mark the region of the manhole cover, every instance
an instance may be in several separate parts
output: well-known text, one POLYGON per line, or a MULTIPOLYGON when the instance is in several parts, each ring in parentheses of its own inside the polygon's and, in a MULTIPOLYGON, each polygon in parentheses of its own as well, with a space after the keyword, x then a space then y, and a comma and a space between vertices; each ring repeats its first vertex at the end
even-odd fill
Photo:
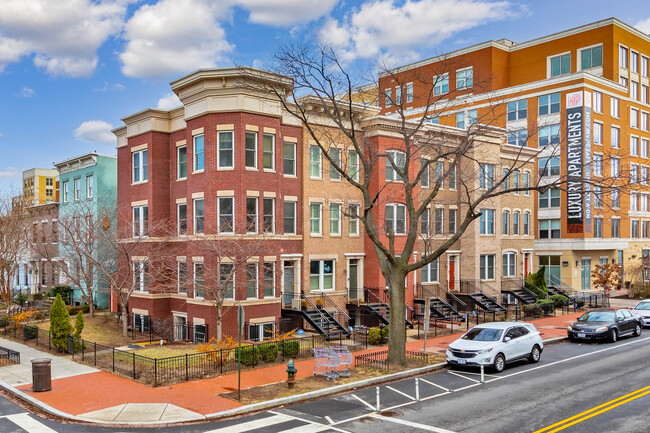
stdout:
POLYGON ((401 417, 402 415, 402 413, 395 411, 388 410, 386 411, 382 411, 381 414, 382 416, 389 417, 401 417))

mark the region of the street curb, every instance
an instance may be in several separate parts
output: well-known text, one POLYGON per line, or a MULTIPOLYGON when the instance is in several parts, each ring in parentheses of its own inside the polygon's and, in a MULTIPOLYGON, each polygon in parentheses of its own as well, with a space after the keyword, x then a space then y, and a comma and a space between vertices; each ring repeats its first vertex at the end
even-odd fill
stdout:
MULTIPOLYGON (((20 399, 36 407, 44 412, 59 418, 101 425, 155 426, 172 425, 205 420, 210 421, 242 415, 263 410, 336 394, 347 391, 393 381, 431 372, 444 368, 447 364, 444 362, 423 367, 340 385, 315 391, 243 406, 225 411, 205 415, 197 414, 197 418, 180 421, 154 421, 132 422, 122 422, 99 420, 69 414, 52 407, 16 388, 0 380, 0 388, 20 399)), ((567 337, 555 337, 543 340, 543 344, 551 344, 567 340, 567 337)))

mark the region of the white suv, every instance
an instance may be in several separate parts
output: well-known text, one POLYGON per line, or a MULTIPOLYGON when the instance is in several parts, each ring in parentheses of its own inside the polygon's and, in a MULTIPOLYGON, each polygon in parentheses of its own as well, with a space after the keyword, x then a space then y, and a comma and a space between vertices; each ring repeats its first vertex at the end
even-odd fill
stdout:
POLYGON ((650 299, 645 299, 641 301, 631 310, 634 315, 641 320, 643 326, 650 326, 650 299))
POLYGON ((533 324, 520 322, 495 322, 479 325, 471 329, 460 338, 449 345, 446 354, 447 363, 452 366, 491 366, 495 371, 500 372, 504 370, 506 363, 521 359, 527 359, 531 362, 535 363, 539 361, 543 350, 543 344, 541 336, 533 324))

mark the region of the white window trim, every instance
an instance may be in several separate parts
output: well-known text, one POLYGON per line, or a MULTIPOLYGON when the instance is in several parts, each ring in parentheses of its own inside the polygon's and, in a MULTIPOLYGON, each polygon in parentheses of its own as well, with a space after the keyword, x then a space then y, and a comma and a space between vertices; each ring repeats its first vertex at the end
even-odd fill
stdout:
POLYGON ((219 234, 235 234, 235 223, 236 219, 235 212, 236 212, 235 205, 235 201, 234 197, 230 196, 226 196, 224 197, 217 197, 217 228, 219 234), (220 226, 221 208, 221 199, 228 199, 232 200, 232 205, 233 211, 232 215, 233 219, 233 226, 231 231, 222 231, 220 226))
POLYGON ((263 136, 262 151, 263 161, 262 167, 264 172, 276 172, 276 160, 275 162, 276 154, 276 135, 271 133, 264 133, 263 136), (269 168, 264 167, 264 138, 267 136, 272 137, 272 142, 271 163, 271 167, 269 168))
MULTIPOLYGON (((235 168, 235 136, 234 131, 227 130, 225 131, 217 131, 217 170, 231 170, 235 168), (221 165, 221 160, 220 156, 222 151, 220 147, 220 140, 221 134, 228 134, 228 132, 231 136, 231 140, 232 146, 230 151, 232 154, 232 165, 228 166, 229 165, 221 165)), ((204 151, 205 149, 205 141, 204 143, 204 151)), ((204 160, 204 167, 205 165, 205 158, 204 160)))
POLYGON ((192 163, 193 173, 200 173, 204 172, 205 168, 205 138, 204 134, 199 134, 192 137, 193 149, 192 157, 193 155, 192 163), (197 169, 197 163, 198 161, 196 149, 196 139, 201 136, 203 137, 203 153, 202 151, 203 159, 203 168, 201 169, 197 169))

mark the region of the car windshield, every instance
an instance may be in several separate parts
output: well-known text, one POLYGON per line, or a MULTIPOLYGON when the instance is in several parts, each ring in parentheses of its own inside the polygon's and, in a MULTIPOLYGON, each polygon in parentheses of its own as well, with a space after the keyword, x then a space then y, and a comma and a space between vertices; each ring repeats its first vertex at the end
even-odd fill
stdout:
POLYGON ((497 341, 501 338, 502 330, 498 329, 486 328, 473 328, 460 338, 465 340, 482 341, 497 341))
POLYGON ((650 310, 650 302, 641 302, 634 308, 637 310, 650 310))
POLYGON ((584 322, 615 322, 615 313, 608 311, 593 311, 583 314, 577 321, 584 322))

